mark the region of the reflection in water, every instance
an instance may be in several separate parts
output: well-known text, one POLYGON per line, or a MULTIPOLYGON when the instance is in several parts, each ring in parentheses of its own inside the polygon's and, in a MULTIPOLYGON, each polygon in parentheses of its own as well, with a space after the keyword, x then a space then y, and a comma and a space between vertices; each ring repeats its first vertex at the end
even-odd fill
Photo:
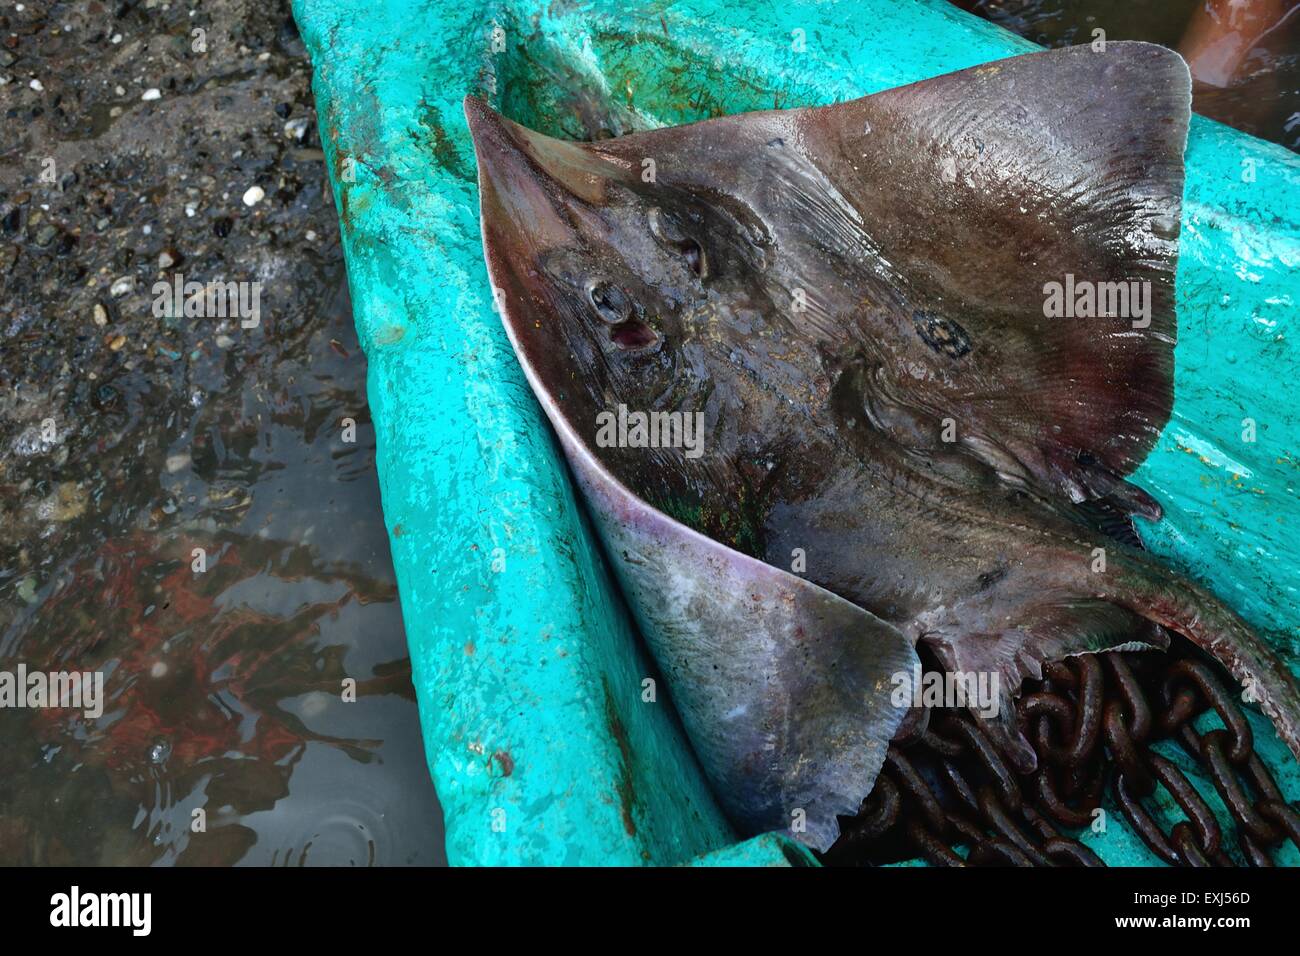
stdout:
MULTIPOLYGON (((26 524, 5 529, 5 567, 17 573, 0 576, 0 670, 100 670, 108 702, 96 721, 65 709, 0 709, 0 862, 37 864, 398 864, 442 861, 440 814, 425 766, 401 620, 374 475, 374 446, 363 393, 364 361, 355 343, 346 294, 340 290, 313 325, 236 359, 225 353, 192 356, 189 397, 180 411, 152 408, 148 384, 124 380, 109 409, 122 433, 155 432, 139 449, 62 467, 67 480, 55 486, 0 487, 26 524), (356 443, 343 442, 340 421, 355 418, 356 443), (343 699, 346 679, 355 680, 355 702, 343 699), (195 833, 196 810, 206 825, 195 833)), ((335 264, 321 280, 342 290, 341 270, 335 264)))

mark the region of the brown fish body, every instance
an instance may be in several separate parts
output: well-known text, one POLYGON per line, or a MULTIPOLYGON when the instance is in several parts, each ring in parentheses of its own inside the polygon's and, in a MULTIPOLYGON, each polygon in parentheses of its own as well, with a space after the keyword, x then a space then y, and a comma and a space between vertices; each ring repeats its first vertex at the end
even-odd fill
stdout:
MULTIPOLYGON (((814 846, 834 838, 834 814, 855 811, 901 718, 878 699, 924 641, 951 671, 998 673, 1004 702, 1048 659, 1168 639, 1155 624, 1185 633, 1247 681, 1289 745, 1300 755, 1300 700, 1291 674, 1229 609, 1134 547, 1128 516, 1159 517, 1157 504, 1125 480, 1157 440, 1173 401, 1174 290, 1190 80, 1178 56, 1147 44, 1112 43, 1105 54, 1078 48, 1016 58, 832 107, 731 117, 586 145, 559 143, 505 121, 474 100, 466 105, 479 156, 485 252, 510 339, 556 431, 714 787, 746 830, 779 827, 794 807, 808 809, 814 846), (699 417, 698 447, 607 439, 613 411, 699 417), (1054 315, 1046 294, 1079 281, 1131 306, 1122 314, 1054 315)), ((1001 738, 1025 766, 1034 756, 1002 707, 1001 738)))

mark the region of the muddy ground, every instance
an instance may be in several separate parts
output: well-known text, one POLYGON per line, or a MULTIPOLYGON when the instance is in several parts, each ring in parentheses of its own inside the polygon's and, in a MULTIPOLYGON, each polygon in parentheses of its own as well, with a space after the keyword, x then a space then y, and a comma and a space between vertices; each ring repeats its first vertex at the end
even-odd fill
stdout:
POLYGON ((0 711, 0 863, 432 862, 440 858, 438 809, 424 768, 394 581, 380 512, 361 355, 352 330, 337 228, 310 91, 310 67, 285 2, 234 0, 199 2, 7 3, 0 13, 0 546, 0 668, 93 669, 104 675, 108 705, 99 719, 59 709, 0 711), (178 314, 157 306, 156 281, 259 283, 259 322, 178 314), (359 702, 341 702, 340 686, 356 680, 359 702), (343 438, 343 419, 356 422, 356 441, 343 438))

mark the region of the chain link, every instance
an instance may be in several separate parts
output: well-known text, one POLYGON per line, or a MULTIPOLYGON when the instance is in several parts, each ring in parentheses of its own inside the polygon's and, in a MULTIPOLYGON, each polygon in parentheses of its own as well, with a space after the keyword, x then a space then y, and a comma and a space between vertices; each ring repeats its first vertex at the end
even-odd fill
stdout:
POLYGON ((1020 775, 994 735, 964 710, 938 710, 912 717, 906 734, 893 742, 876 785, 857 816, 844 822, 844 835, 826 855, 827 862, 853 864, 917 853, 934 866, 1105 866, 1092 850, 1066 832, 1090 827, 1108 782, 1121 813, 1155 855, 1171 866, 1234 866, 1220 823, 1203 796, 1177 764, 1151 749, 1154 742, 1173 739, 1211 782, 1235 824, 1232 835, 1247 866, 1273 866, 1270 851, 1288 839, 1300 849, 1300 812, 1285 800, 1270 771, 1256 753, 1250 723, 1211 665, 1194 657, 1140 652, 1084 655, 1045 666, 1036 688, 1026 682, 1015 716, 1038 756, 1038 768, 1020 775), (1147 805, 1162 788, 1184 817, 1164 824, 1147 805), (1216 712, 1224 727, 1199 734, 1193 722, 1208 709, 1216 712), (965 858, 954 847, 967 846, 965 858))

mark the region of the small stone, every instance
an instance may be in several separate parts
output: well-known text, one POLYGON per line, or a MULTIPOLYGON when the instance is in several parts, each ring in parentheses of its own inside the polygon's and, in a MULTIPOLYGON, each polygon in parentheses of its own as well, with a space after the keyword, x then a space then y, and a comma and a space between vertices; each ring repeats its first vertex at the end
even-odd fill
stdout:
POLYGON ((161 91, 157 88, 151 88, 144 91, 141 97, 142 101, 151 101, 161 99, 161 91))
POLYGON ((120 277, 113 282, 110 288, 110 295, 117 298, 127 294, 134 289, 135 281, 133 276, 128 275, 120 277))
POLYGON ((74 482, 67 481, 59 484, 54 494, 42 504, 41 512, 44 519, 64 523, 74 520, 85 513, 88 501, 87 493, 74 482))
POLYGON ((51 224, 46 224, 36 231, 35 242, 37 246, 44 247, 49 246, 58 235, 58 229, 51 224))
POLYGON ((234 345, 234 341, 230 336, 224 335, 217 335, 214 341, 217 346, 222 349, 228 349, 234 345))
POLYGON ((317 238, 317 235, 314 230, 308 229, 305 234, 305 237, 308 242, 315 242, 317 238))
POLYGON ((125 345, 127 340, 124 335, 119 334, 111 339, 108 344, 109 349, 115 352, 121 350, 125 345))
POLYGON ((29 87, 36 92, 42 92, 44 89, 42 82, 38 79, 33 78, 29 83, 29 87))
POLYGON ((164 738, 158 738, 149 749, 147 756, 150 763, 156 766, 162 765, 166 763, 172 751, 172 747, 169 741, 164 738))
POLYGON ((22 599, 25 603, 32 604, 36 602, 37 598, 37 587, 35 578, 28 577, 23 580, 16 590, 17 596, 22 599))
POLYGON ((159 253, 158 262, 159 269, 167 269, 172 267, 177 261, 177 257, 173 250, 169 249, 164 249, 159 253))
POLYGON ((284 125, 284 132, 287 137, 291 137, 300 142, 305 136, 309 121, 305 118, 296 118, 287 121, 284 125))
POLYGON ((255 205, 265 197, 265 192, 260 186, 251 186, 243 195, 242 200, 245 205, 251 207, 255 205))
POLYGON ((101 327, 107 325, 109 320, 107 309, 98 302, 94 304, 92 311, 92 318, 95 325, 101 327))

